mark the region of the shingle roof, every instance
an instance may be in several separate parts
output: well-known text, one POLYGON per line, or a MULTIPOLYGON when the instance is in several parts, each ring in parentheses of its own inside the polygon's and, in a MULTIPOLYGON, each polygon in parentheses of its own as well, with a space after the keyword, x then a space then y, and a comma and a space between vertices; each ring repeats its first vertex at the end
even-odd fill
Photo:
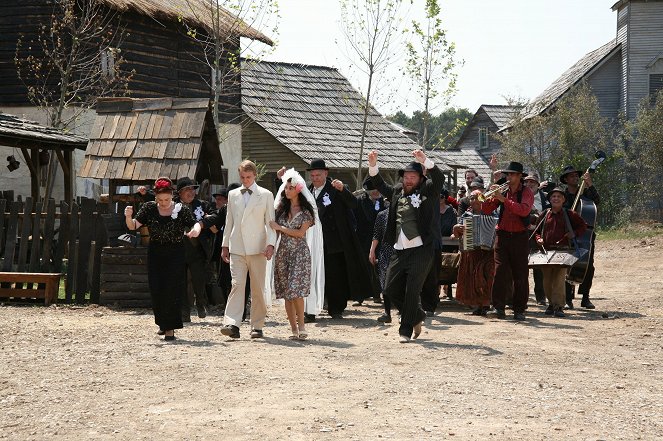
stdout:
MULTIPOLYGON (((99 100, 97 106, 97 116, 90 134, 90 139, 79 174, 81 177, 129 180, 139 181, 156 179, 161 176, 167 176, 172 179, 195 176, 203 147, 203 133, 207 125, 212 125, 209 99, 160 98, 151 99, 109 98, 99 100)), ((211 162, 222 164, 217 141, 213 149, 208 150, 213 156, 206 158, 211 162)), ((210 167, 213 179, 220 180, 221 167, 210 167)), ((211 130, 214 136, 217 131, 211 130)))
POLYGON ((72 134, 68 134, 63 131, 54 128, 41 125, 35 122, 20 118, 11 114, 0 113, 0 144, 14 147, 23 145, 27 147, 29 143, 38 144, 40 148, 63 148, 68 150, 79 149, 85 149, 88 140, 84 137, 72 134))
MULTIPOLYGON (((449 150, 426 152, 433 160, 461 165, 460 169, 475 169, 484 180, 486 183, 490 181, 491 171, 487 162, 477 151, 470 149, 464 149, 460 150, 449 150)), ((459 185, 464 185, 464 181, 459 183, 459 185)), ((458 174, 462 175, 463 171, 458 174)))
POLYGON ((482 104, 465 126, 454 147, 454 149, 458 149, 465 139, 465 136, 470 132, 478 117, 479 113, 483 110, 496 125, 498 131, 507 125, 517 114, 520 110, 521 106, 501 105, 488 105, 482 104))
POLYGON ((621 46, 615 38, 599 48, 588 53, 566 71, 546 89, 528 105, 528 109, 524 116, 526 120, 545 111, 559 99, 574 85, 584 78, 594 67, 621 46))
MULTIPOLYGON (((307 163, 316 158, 323 158, 329 168, 357 168, 363 116, 362 97, 336 69, 328 67, 272 62, 254 62, 242 60, 242 108, 249 117, 307 163)), ((373 149, 380 151, 380 164, 382 168, 396 170, 412 161, 411 151, 420 147, 371 107, 369 113, 368 126, 363 155, 373 149)), ((439 164, 443 170, 450 170, 443 164, 439 164)))

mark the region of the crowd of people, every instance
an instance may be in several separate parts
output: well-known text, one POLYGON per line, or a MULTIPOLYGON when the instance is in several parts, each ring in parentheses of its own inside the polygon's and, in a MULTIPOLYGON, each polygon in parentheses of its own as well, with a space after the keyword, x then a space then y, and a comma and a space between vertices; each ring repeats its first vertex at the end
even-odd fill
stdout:
MULTIPOLYGON (((248 159, 238 165, 240 182, 214 193, 210 202, 197 199, 198 184, 187 176, 174 183, 166 177, 157 179, 152 190, 138 189, 146 200, 135 214, 132 205, 125 208, 126 227, 132 231, 144 225, 149 229, 148 276, 155 321, 166 341, 175 340, 174 331, 190 320, 192 306, 203 319, 215 304, 223 313, 222 334, 232 339, 240 338, 240 325, 248 318, 251 338, 262 338, 270 299, 283 299, 291 331, 290 340, 308 339, 307 324, 328 316, 332 320, 342 320, 349 301, 383 303, 384 309, 377 322, 391 324, 393 308, 399 315, 399 342, 406 343, 419 337, 426 318, 434 315, 442 297, 453 298, 452 284, 456 283, 455 301, 472 308, 472 314, 504 319, 509 306, 515 320, 524 321, 529 298, 529 257, 532 250, 574 253, 580 237, 588 238, 586 265, 578 284, 582 307, 594 308, 589 296, 593 277, 593 232, 572 206, 580 190, 585 201, 601 202, 589 175, 567 166, 558 180, 564 187, 541 181, 536 174, 528 174, 517 161, 498 171, 496 158, 491 159, 492 175, 484 179, 474 170, 468 170, 457 197, 450 196, 441 169, 421 150, 414 150, 413 161, 400 170, 395 184, 380 172, 377 150, 367 154, 368 176, 363 183, 364 191, 353 194, 341 180, 331 178, 324 160, 315 158, 307 169, 310 184, 295 170, 283 168, 277 172, 277 194, 257 184, 258 168, 248 159)), ((533 267, 535 298, 549 316, 564 317, 564 308, 573 308, 574 285, 567 281, 570 265, 549 264, 533 267)))

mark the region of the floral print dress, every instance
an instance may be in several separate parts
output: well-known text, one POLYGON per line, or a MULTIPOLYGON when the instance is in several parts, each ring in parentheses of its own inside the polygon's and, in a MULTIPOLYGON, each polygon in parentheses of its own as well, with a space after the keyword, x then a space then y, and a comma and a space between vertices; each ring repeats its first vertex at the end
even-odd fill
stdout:
MULTIPOLYGON (((311 254, 305 236, 300 238, 293 237, 285 234, 281 234, 280 243, 275 256, 274 269, 274 283, 275 295, 277 299, 295 300, 309 295, 311 283, 311 254)), ((313 223, 313 217, 307 211, 301 211, 289 220, 287 212, 275 221, 281 226, 291 229, 299 229, 305 221, 313 223)))

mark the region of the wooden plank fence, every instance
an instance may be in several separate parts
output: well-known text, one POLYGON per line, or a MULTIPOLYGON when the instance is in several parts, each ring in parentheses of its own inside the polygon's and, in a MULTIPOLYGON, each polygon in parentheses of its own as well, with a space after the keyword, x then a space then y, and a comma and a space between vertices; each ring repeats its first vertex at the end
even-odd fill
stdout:
POLYGON ((31 198, 26 198, 23 202, 19 196, 18 200, 0 199, 0 289, 0 297, 33 297, 31 290, 36 292, 35 298, 41 298, 47 284, 43 276, 34 276, 32 284, 29 274, 65 274, 65 303, 99 303, 100 284, 101 250, 107 243, 107 234, 102 219, 107 210, 107 206, 91 199, 81 199, 76 203, 69 204, 62 202, 56 206, 55 200, 34 203, 31 198))

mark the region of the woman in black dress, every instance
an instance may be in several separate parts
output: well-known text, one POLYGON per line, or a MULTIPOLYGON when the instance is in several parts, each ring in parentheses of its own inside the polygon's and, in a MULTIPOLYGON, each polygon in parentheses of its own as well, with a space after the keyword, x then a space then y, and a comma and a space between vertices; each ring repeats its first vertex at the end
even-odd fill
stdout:
POLYGON ((172 181, 162 176, 154 184, 155 201, 147 202, 142 205, 134 220, 133 217, 133 207, 129 206, 125 208, 125 218, 128 229, 134 230, 145 224, 149 228, 150 240, 148 251, 148 280, 155 320, 160 329, 159 333, 164 335, 164 340, 169 341, 175 340, 174 329, 182 329, 181 304, 186 292, 185 255, 183 238, 186 229, 191 229, 189 235, 194 238, 200 233, 201 225, 196 222, 190 209, 181 203, 174 204, 172 181))

